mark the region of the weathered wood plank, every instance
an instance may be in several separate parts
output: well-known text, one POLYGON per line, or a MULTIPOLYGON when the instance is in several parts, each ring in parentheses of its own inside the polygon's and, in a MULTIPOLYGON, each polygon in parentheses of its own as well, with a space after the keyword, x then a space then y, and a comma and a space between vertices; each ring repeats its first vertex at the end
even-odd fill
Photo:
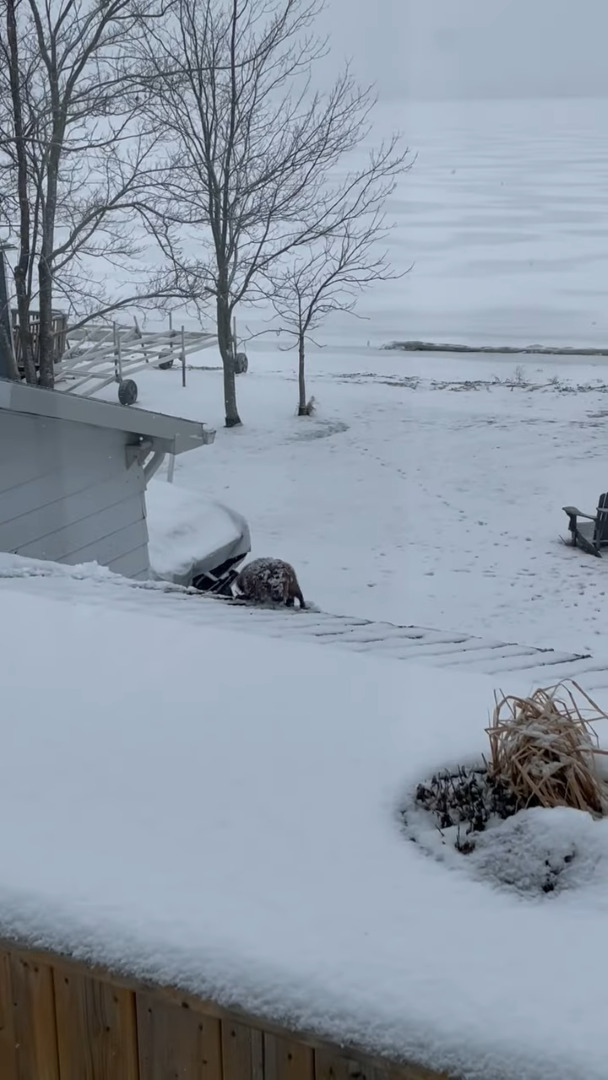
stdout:
POLYGON ((366 1066, 360 1062, 330 1050, 315 1050, 314 1057, 315 1080, 376 1080, 374 1065, 366 1066))
POLYGON ((114 986, 109 983, 79 974, 60 966, 54 969, 54 981, 60 1074, 62 1080, 138 1080, 137 1037, 134 994, 130 991, 114 986))
POLYGON ((355 1046, 345 1050, 308 1031, 289 1032, 281 1026, 247 1013, 236 1006, 228 1009, 209 999, 200 998, 171 986, 156 986, 140 978, 117 973, 100 965, 89 965, 83 962, 43 951, 32 949, 10 940, 0 938, 0 950, 14 952, 31 963, 44 964, 53 963, 67 972, 107 982, 111 987, 152 996, 157 1002, 180 1007, 184 1001, 196 1015, 221 1021, 222 1047, 225 1080, 241 1076, 234 1067, 243 1051, 256 1080, 263 1080, 263 1032, 271 1033, 289 1041, 295 1041, 337 1060, 352 1059, 360 1073, 375 1069, 385 1076, 387 1072, 391 1080, 445 1080, 445 1076, 414 1066, 393 1062, 370 1054, 355 1046))
POLYGON ((152 994, 138 993, 136 997, 139 1062, 139 1080, 222 1080, 221 1033, 219 1020, 193 1011, 187 1004, 168 1004, 152 994))
MULTIPOLYGON (((411 1064, 405 1064, 397 1066, 379 1066, 375 1068, 375 1076, 381 1080, 450 1080, 450 1077, 445 1072, 440 1074, 436 1072, 419 1065, 411 1064)), ((451 1080, 457 1080, 453 1073, 451 1075, 451 1080)))
POLYGON ((49 965, 11 952, 10 959, 10 970, 13 998, 13 1019, 16 1044, 17 1074, 19 1080, 59 1080, 59 1075, 52 970, 49 965))
POLYGON ((314 1053, 312 1049, 296 1041, 277 1036, 268 1032, 264 1032, 263 1046, 264 1050, 264 1080, 314 1080, 314 1053))
POLYGON ((16 1042, 14 1030, 13 1011, 13 1000, 9 953, 2 951, 0 955, 0 1077, 4 1080, 17 1080, 16 1042))
POLYGON ((243 1023, 227 1021, 222 1021, 221 1026, 222 1057, 223 1069, 223 1080, 264 1080, 264 1059, 263 1032, 243 1023))
POLYGON ((315 1080, 448 1080, 447 1076, 430 1071, 421 1066, 411 1064, 382 1066, 373 1061, 351 1058, 345 1054, 327 1049, 316 1049, 314 1053, 314 1072, 315 1080))

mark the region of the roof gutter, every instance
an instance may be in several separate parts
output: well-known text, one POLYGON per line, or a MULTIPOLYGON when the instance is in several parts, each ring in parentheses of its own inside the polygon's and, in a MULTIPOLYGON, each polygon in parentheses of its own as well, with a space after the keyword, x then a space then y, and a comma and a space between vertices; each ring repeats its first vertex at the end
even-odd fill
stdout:
POLYGON ((83 397, 78 395, 24 384, 0 378, 0 409, 58 420, 123 431, 135 437, 151 439, 167 452, 177 454, 214 442, 215 431, 207 429, 204 424, 164 414, 83 397))

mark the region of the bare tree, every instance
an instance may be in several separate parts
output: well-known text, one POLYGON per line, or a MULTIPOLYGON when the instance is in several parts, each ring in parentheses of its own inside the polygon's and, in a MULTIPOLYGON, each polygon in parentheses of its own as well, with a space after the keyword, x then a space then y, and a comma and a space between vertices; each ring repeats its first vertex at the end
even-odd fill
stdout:
MULTIPOLYGON (((223 362, 225 421, 228 428, 241 423, 236 398, 233 316, 238 304, 263 301, 271 268, 287 253, 340 225, 337 206, 345 191, 333 199, 325 197, 334 169, 366 138, 374 98, 370 90, 358 88, 347 69, 326 94, 312 91, 311 73, 325 48, 311 30, 320 6, 316 0, 177 0, 173 27, 147 37, 148 70, 159 88, 159 101, 154 104, 170 143, 163 184, 147 219, 173 271, 175 290, 203 305, 214 301, 219 346, 223 362)), ((397 172, 406 157, 395 138, 382 148, 372 168, 397 172)), ((362 177, 356 172, 347 177, 346 186, 360 187, 362 177)))
POLYGON ((297 249, 291 263, 278 266, 278 271, 272 275, 269 296, 279 321, 278 330, 292 336, 298 349, 298 416, 309 414, 306 390, 305 359, 306 343, 330 314, 339 311, 355 314, 357 298, 362 291, 376 283, 403 276, 405 272, 393 269, 387 252, 381 246, 388 233, 383 207, 394 187, 395 173, 392 160, 372 155, 367 170, 359 172, 353 184, 347 184, 345 192, 340 186, 326 198, 330 209, 323 205, 317 213, 323 225, 322 233, 307 245, 297 249))
MULTIPOLYGON (((37 381, 30 328, 31 306, 35 301, 39 310, 39 380, 43 386, 54 385, 53 305, 55 295, 62 295, 71 313, 78 307, 80 316, 109 310, 133 301, 133 296, 111 297, 105 282, 110 267, 125 276, 137 263, 138 247, 133 237, 133 226, 153 165, 157 136, 139 121, 140 104, 136 91, 136 81, 144 95, 134 60, 134 45, 147 24, 163 14, 160 0, 7 0, 0 0, 0 129, 0 177, 4 192, 3 216, 18 243, 19 254, 14 273, 19 321, 20 353, 28 382, 37 381), (104 270, 96 274, 95 262, 104 261, 104 270)), ((149 294, 143 270, 134 296, 149 294)))
MULTIPOLYGON (((14 137, 12 146, 5 127, 3 145, 5 153, 10 149, 9 162, 14 163, 16 174, 16 193, 19 216, 18 232, 19 240, 19 256, 14 275, 20 328, 22 364, 27 381, 31 383, 37 380, 32 348, 32 337, 29 324, 28 281, 28 273, 30 266, 32 235, 28 180, 28 151, 23 112, 22 87, 28 84, 31 77, 31 69, 24 71, 21 63, 17 25, 16 0, 5 0, 6 14, 6 39, 1 45, 10 92, 10 104, 8 112, 12 122, 14 137)), ((8 171, 4 169, 4 179, 8 171)))

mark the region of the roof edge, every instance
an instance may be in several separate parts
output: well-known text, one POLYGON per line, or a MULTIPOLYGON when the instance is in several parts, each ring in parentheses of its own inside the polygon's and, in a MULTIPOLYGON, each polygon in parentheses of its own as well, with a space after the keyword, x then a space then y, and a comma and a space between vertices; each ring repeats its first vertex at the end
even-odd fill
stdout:
POLYGON ((215 432, 202 423, 134 407, 115 404, 84 397, 67 392, 39 387, 0 378, 0 410, 32 415, 118 431, 173 443, 176 449, 171 452, 179 453, 214 441, 215 432))

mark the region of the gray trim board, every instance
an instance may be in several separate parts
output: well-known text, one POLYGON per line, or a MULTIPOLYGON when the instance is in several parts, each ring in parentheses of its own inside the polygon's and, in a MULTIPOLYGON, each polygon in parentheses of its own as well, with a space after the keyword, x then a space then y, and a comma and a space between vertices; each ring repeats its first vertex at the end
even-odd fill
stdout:
POLYGON ((129 433, 136 437, 152 439, 157 450, 178 454, 215 441, 215 431, 198 422, 152 412, 133 407, 128 407, 4 379, 0 379, 0 410, 77 423, 129 433))

